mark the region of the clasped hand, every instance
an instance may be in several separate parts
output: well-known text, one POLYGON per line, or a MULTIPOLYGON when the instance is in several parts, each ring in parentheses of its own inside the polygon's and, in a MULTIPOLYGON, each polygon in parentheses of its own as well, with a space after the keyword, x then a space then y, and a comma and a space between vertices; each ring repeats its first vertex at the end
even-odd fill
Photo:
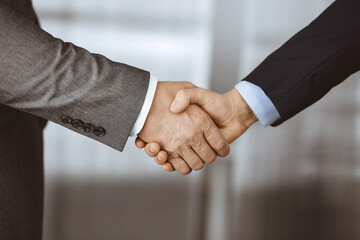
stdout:
POLYGON ((159 82, 151 108, 145 124, 136 141, 136 146, 140 148, 145 148, 146 153, 150 156, 167 171, 172 171, 176 170, 183 175, 188 174, 193 170, 197 171, 203 168, 205 164, 210 164, 216 159, 217 155, 223 157, 227 156, 230 151, 229 144, 242 135, 257 119, 236 89, 222 95, 208 90, 199 88, 192 84, 187 82, 159 82))

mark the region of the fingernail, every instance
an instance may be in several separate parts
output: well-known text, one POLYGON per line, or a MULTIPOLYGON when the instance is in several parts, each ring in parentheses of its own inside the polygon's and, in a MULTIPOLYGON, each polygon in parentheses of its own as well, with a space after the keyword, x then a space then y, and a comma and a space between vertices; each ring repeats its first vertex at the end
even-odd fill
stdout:
POLYGON ((163 161, 163 159, 159 156, 157 156, 157 157, 159 161, 163 161))
POLYGON ((151 147, 150 146, 149 150, 152 154, 153 153, 156 151, 151 147))

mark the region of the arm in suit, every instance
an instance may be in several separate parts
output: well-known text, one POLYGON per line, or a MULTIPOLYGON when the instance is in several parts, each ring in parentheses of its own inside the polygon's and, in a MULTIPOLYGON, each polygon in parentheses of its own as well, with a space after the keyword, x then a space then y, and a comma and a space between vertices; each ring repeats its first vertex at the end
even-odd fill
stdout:
POLYGON ((270 99, 279 113, 281 118, 271 125, 277 126, 311 105, 320 99, 334 87, 346 79, 352 74, 360 70, 360 1, 356 0, 337 0, 307 27, 298 33, 281 47, 267 58, 248 76, 245 80, 260 87, 270 99))
MULTIPOLYGON (((334 87, 356 72, 360 70, 360 0, 337 0, 308 26, 298 33, 263 61, 258 67, 236 86, 242 98, 250 107, 256 118, 268 125, 277 126, 320 99, 334 87), (265 106, 265 110, 260 109, 265 106)), ((215 114, 205 107, 210 105, 205 99, 210 99, 209 94, 220 101, 215 95, 200 89, 180 91, 174 101, 179 107, 178 109, 172 108, 176 112, 182 111, 189 103, 199 103, 211 115, 215 114)), ((242 104, 235 108, 242 108, 242 104)))
POLYGON ((177 91, 187 87, 195 87, 187 82, 168 83, 163 82, 158 84, 148 72, 123 64, 111 61, 103 56, 90 53, 84 49, 55 38, 10 8, 4 2, 0 2, 0 69, 0 103, 11 107, 52 121, 84 135, 95 139, 118 150, 122 150, 130 134, 139 136, 146 141, 157 141, 172 154, 168 156, 173 158, 174 165, 180 173, 185 174, 190 173, 191 169, 198 170, 204 166, 203 160, 208 163, 216 159, 216 153, 222 156, 228 155, 229 147, 221 133, 211 119, 203 110, 194 106, 182 115, 170 113, 168 108, 177 91))
MULTIPOLYGON (((251 73, 231 91, 223 95, 199 88, 195 89, 181 90, 177 95, 171 108, 174 113, 178 113, 184 110, 190 103, 196 103, 206 111, 223 131, 226 139, 231 142, 239 137, 254 123, 258 120, 265 126, 270 125, 277 126, 295 115, 320 99, 334 87, 356 72, 360 70, 360 0, 337 0, 308 26, 298 33, 267 58, 251 73)), ((172 167, 168 163, 163 166, 165 170, 172 171, 172 167)), ((164 152, 160 151, 159 154, 166 156, 164 152)), ((155 149, 157 143, 151 143, 155 149)), ((164 160, 159 164, 165 164, 164 160)))
POLYGON ((45 118, 77 132, 97 140, 118 150, 123 150, 124 146, 142 107, 147 91, 150 76, 148 72, 129 66, 111 61, 103 56, 90 53, 84 49, 55 38, 0 1, 0 78, 0 103, 45 118))

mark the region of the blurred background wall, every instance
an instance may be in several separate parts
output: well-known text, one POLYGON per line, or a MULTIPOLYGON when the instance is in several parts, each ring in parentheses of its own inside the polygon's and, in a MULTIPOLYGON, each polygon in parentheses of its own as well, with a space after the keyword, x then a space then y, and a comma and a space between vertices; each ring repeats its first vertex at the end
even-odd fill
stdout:
MULTIPOLYGON (((355 74, 312 107, 277 128, 264 128, 258 123, 232 145, 232 154, 225 159, 220 159, 203 171, 185 177, 174 173, 166 173, 141 151, 134 147, 134 139, 130 139, 122 154, 92 140, 50 123, 45 130, 45 166, 46 184, 44 232, 44 239, 49 240, 181 239, 214 240, 241 239, 245 240, 320 239, 359 239, 360 209, 358 203, 360 199, 360 152, 357 147, 360 140, 359 119, 359 75, 355 74)), ((191 81, 197 85, 221 92, 228 91, 262 61, 266 56, 279 47, 294 34, 308 24, 333 1, 330 0, 148 0, 33 0, 43 28, 55 36, 83 47, 92 52, 103 54, 111 59, 148 70, 162 81, 191 81)))

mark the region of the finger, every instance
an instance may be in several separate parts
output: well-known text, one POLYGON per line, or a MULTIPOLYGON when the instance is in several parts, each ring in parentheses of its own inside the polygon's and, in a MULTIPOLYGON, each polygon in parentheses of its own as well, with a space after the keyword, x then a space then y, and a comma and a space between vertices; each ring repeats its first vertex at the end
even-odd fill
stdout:
POLYGON ((188 148, 184 148, 181 153, 182 158, 183 158, 191 169, 196 171, 200 170, 204 167, 204 163, 200 158, 194 151, 194 150, 189 147, 188 148))
POLYGON ((201 138, 199 144, 195 144, 192 146, 191 147, 202 160, 203 161, 207 164, 209 164, 215 161, 217 156, 216 152, 211 148, 204 138, 201 138))
POLYGON ((167 159, 167 157, 168 157, 166 152, 162 150, 160 150, 160 152, 156 155, 154 159, 156 163, 159 163, 157 164, 162 165, 166 163, 167 159))
POLYGON ((168 162, 166 163, 161 167, 166 171, 169 172, 171 172, 175 171, 174 167, 168 162))
POLYGON ((204 128, 204 136, 209 145, 212 147, 219 156, 223 157, 227 156, 230 152, 230 146, 213 121, 208 116, 208 122, 209 126, 204 128))
POLYGON ((169 161, 175 170, 177 170, 180 174, 185 175, 189 174, 192 171, 185 161, 182 158, 178 157, 173 157, 175 158, 170 158, 169 161))
POLYGON ((211 99, 211 92, 205 89, 197 88, 194 88, 190 89, 183 89, 178 91, 176 96, 170 108, 170 111, 174 113, 178 113, 183 112, 191 103, 196 104, 200 106, 202 106, 209 102, 211 99))
POLYGON ((159 153, 160 149, 160 145, 157 143, 148 143, 150 144, 146 144, 145 149, 146 154, 151 157, 154 157, 159 153))
POLYGON ((146 143, 139 138, 137 137, 135 141, 136 148, 137 147, 140 149, 144 148, 146 143))

